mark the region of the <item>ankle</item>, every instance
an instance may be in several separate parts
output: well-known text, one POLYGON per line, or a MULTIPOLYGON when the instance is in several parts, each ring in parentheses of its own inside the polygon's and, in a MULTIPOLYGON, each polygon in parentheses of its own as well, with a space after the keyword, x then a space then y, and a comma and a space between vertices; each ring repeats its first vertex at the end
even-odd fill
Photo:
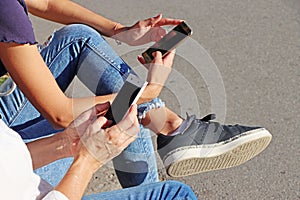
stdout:
POLYGON ((160 134, 166 135, 170 135, 179 128, 183 121, 183 119, 179 117, 178 117, 175 119, 166 121, 165 125, 161 131, 160 130, 160 134))

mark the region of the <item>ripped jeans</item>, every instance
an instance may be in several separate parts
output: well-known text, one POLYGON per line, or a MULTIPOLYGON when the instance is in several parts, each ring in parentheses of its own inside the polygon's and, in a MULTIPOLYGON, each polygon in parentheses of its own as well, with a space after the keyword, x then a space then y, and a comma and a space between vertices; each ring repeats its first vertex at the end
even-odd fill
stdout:
MULTIPOLYGON (((53 34, 47 43, 40 48, 40 52, 43 58, 56 80, 62 91, 66 90, 75 76, 91 91, 96 95, 103 95, 118 92, 131 70, 129 66, 118 56, 98 32, 91 28, 84 25, 75 24, 64 27, 53 34)), ((117 157, 113 161, 114 166, 119 180, 123 187, 129 187, 158 181, 158 175, 155 155, 149 130, 142 127, 137 140, 132 143, 117 157)), ((31 104, 20 90, 17 87, 12 93, 0 98, 0 113, 3 121, 11 128, 18 132, 24 140, 42 137, 58 132, 52 128, 52 127, 31 104)), ((36 170, 36 173, 52 185, 56 185, 64 175, 72 161, 72 158, 66 158, 55 162, 36 170)), ((36 74, 31 75, 36 77, 36 74)))

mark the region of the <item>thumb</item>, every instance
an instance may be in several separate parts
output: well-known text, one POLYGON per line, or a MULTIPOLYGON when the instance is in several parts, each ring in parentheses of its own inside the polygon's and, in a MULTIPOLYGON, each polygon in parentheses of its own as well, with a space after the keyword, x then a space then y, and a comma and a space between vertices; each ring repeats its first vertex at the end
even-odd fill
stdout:
POLYGON ((154 63, 158 64, 162 64, 162 53, 160 51, 156 51, 152 53, 153 57, 154 57, 153 62, 154 63))
POLYGON ((88 136, 93 135, 97 133, 104 128, 101 127, 104 127, 108 121, 105 117, 100 117, 98 118, 94 121, 93 122, 93 123, 89 125, 88 129, 88 131, 89 129, 88 134, 84 134, 87 136, 85 137, 90 137, 88 136))
POLYGON ((151 25, 153 26, 157 23, 162 19, 162 14, 158 14, 158 15, 152 18, 151 19, 151 25))
POLYGON ((97 120, 93 123, 98 123, 98 124, 101 128, 105 126, 108 122, 108 120, 104 117, 101 117, 97 118, 97 120))

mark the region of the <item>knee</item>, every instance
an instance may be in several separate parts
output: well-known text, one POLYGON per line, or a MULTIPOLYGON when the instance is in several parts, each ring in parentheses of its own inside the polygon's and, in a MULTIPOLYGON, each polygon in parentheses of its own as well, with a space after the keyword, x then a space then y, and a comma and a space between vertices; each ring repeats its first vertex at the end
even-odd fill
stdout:
POLYGON ((69 24, 71 25, 66 25, 66 29, 70 30, 69 31, 75 32, 86 33, 95 32, 99 33, 96 30, 89 26, 84 24, 69 24))
POLYGON ((191 188, 191 187, 181 182, 177 181, 166 181, 163 188, 165 188, 168 195, 170 195, 169 198, 172 199, 181 199, 196 200, 197 198, 195 194, 191 188))
POLYGON ((83 24, 71 24, 65 26, 56 33, 61 33, 62 35, 66 35, 73 36, 73 40, 75 38, 82 39, 94 37, 98 37, 97 38, 98 41, 100 37, 103 41, 104 39, 100 33, 93 28, 87 25, 83 24))

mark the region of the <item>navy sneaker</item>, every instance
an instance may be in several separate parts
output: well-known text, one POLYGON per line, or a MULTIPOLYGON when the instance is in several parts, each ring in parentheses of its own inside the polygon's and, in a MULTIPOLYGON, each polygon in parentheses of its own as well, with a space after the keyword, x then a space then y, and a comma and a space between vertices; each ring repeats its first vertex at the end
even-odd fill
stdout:
POLYGON ((265 128, 259 127, 250 127, 238 125, 222 125, 219 123, 211 121, 216 117, 213 114, 197 120, 195 116, 187 116, 187 128, 180 134, 173 136, 167 136, 160 134, 157 138, 157 144, 158 152, 166 168, 168 174, 173 177, 180 177, 199 173, 214 170, 227 168, 239 165, 249 160, 259 154, 267 147, 271 140, 272 136, 265 128))

